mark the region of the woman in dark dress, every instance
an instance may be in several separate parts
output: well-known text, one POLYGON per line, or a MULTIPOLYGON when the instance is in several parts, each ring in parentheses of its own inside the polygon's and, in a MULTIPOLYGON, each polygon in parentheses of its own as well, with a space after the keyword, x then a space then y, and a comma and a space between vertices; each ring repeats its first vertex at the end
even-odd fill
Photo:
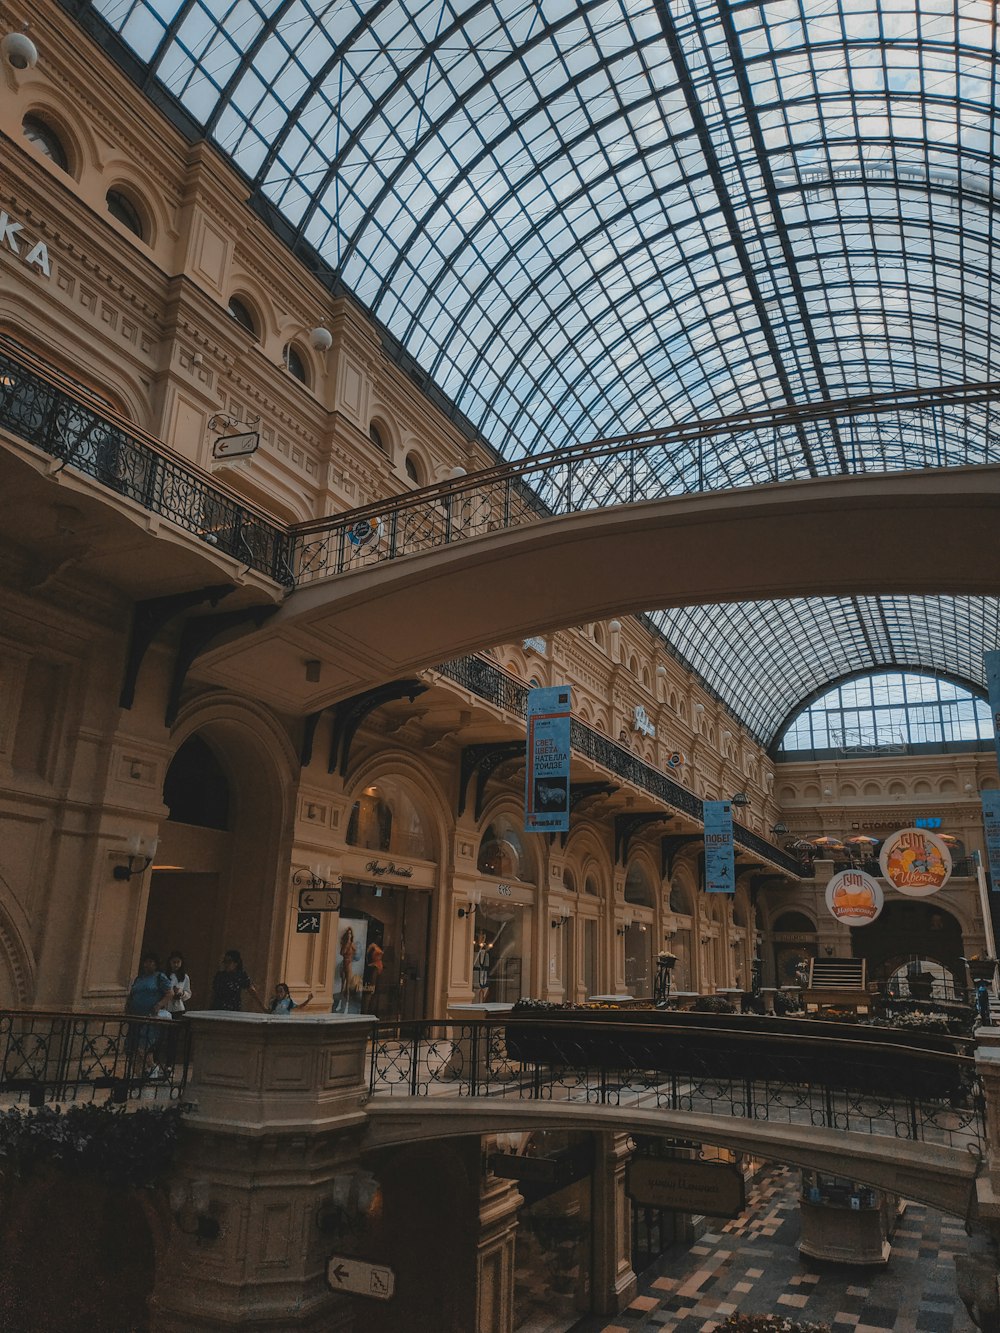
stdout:
POLYGON ((265 1006, 244 968, 239 950, 230 949, 223 956, 221 970, 215 974, 212 983, 211 1009, 234 1012, 240 1012, 242 1007, 242 996, 244 991, 249 991, 263 1010, 265 1006))

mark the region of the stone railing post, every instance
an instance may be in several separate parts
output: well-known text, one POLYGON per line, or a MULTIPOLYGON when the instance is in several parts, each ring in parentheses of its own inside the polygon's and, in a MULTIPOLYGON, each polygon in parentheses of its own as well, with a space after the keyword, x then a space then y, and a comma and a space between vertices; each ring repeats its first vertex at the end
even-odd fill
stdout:
POLYGON ((159 1254, 151 1312, 154 1333, 198 1333, 202 1330, 254 1329, 277 1333, 324 1333, 354 1327, 347 1301, 328 1290, 325 1263, 334 1249, 326 1218, 341 1216, 365 1121, 367 1040, 376 1020, 372 1017, 293 1017, 217 1012, 191 1014, 194 1070, 187 1091, 194 1108, 183 1118, 181 1143, 168 1191, 174 1220, 166 1250, 159 1254))

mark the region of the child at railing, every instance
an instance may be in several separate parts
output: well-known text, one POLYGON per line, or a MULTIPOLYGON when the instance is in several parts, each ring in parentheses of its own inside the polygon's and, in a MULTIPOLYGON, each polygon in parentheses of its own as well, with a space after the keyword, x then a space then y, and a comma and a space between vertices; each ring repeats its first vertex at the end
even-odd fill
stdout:
POLYGON ((286 983, 281 982, 276 985, 274 994, 267 1007, 270 1014, 286 1015, 291 1013, 294 1009, 306 1007, 314 998, 311 991, 304 1002, 298 1003, 291 998, 289 988, 286 983))

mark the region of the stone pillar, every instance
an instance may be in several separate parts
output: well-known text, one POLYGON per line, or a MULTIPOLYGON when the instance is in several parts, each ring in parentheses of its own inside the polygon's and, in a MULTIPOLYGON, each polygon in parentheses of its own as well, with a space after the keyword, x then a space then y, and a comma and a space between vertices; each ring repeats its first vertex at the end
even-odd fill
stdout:
POLYGON ((981 1027, 976 1030, 976 1067, 984 1092, 986 1126, 985 1169, 976 1179, 976 1195, 970 1215, 974 1228, 966 1253, 955 1257, 958 1292, 972 1320, 983 1333, 1000 1333, 1000 1290, 998 1286, 998 1266, 997 1239, 1000 1234, 1000 1028, 981 1027))
POLYGON ((480 1231, 477 1249, 476 1265, 477 1333, 512 1333, 514 1317, 515 1240, 518 1221, 517 1215, 523 1199, 513 1182, 495 1177, 490 1173, 483 1181, 479 1212, 480 1231))
POLYGON ((596 1313, 613 1314, 622 1310, 634 1299, 637 1289, 637 1278, 631 1266, 631 1205, 625 1191, 625 1169, 631 1154, 628 1134, 598 1133, 595 1137, 595 1157, 592 1208, 594 1220, 593 1308, 596 1313))
POLYGON ((159 1259, 151 1310, 154 1333, 184 1333, 237 1328, 272 1333, 316 1333, 352 1328, 349 1302, 329 1291, 325 1264, 335 1249, 326 1220, 343 1212, 365 1120, 367 1039, 375 1020, 369 1017, 290 1017, 223 1012, 191 1014, 194 1074, 188 1089, 195 1108, 183 1119, 181 1144, 168 1190, 175 1222, 159 1259))

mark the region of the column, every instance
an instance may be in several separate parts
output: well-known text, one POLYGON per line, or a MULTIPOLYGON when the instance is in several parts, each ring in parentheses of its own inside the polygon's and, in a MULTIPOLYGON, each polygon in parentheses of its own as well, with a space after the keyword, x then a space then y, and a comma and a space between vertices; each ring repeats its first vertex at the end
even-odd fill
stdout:
POLYGON ((518 1214, 523 1198, 512 1181, 501 1179, 489 1173, 483 1181, 479 1217, 480 1229, 476 1260, 477 1333, 512 1333, 514 1320, 514 1295, 515 1249, 518 1214))
POLYGON ((637 1278, 631 1266, 631 1206, 625 1190, 625 1169, 631 1154, 628 1134, 598 1133, 595 1137, 595 1158, 593 1186, 594 1244, 593 1271, 593 1308, 596 1313, 613 1314, 622 1310, 634 1299, 637 1289, 637 1278))

